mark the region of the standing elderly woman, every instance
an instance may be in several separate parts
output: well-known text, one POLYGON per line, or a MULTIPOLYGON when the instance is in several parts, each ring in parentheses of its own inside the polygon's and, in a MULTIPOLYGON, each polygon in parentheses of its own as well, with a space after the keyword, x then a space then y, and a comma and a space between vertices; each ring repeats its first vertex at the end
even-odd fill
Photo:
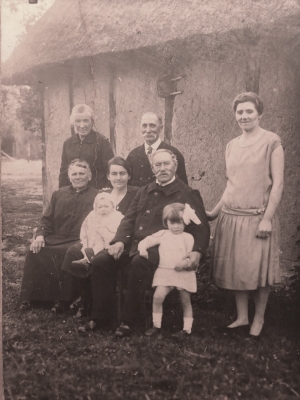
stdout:
POLYGON ((99 191, 87 184, 91 179, 91 172, 87 161, 76 159, 70 165, 68 169, 68 175, 71 185, 60 189, 54 192, 51 198, 49 205, 41 218, 39 227, 37 228, 35 240, 31 243, 30 250, 26 256, 21 291, 21 308, 25 309, 30 307, 30 301, 56 301, 63 298, 61 286, 64 277, 60 270, 67 250, 71 245, 79 241, 80 228, 83 221, 88 214, 93 208, 94 199, 99 191))
POLYGON ((94 122, 94 114, 92 109, 86 104, 80 104, 73 107, 70 119, 71 124, 74 128, 75 134, 66 140, 63 145, 62 158, 59 179, 59 187, 69 186, 70 182, 68 178, 68 166, 73 159, 81 159, 87 161, 91 168, 92 176, 90 183, 91 186, 100 189, 107 186, 106 169, 107 163, 113 156, 113 151, 107 138, 102 134, 97 132, 92 129, 94 122))
POLYGON ((255 93, 248 92, 238 95, 235 99, 233 105, 236 119, 243 133, 228 143, 225 156, 226 160, 227 186, 220 201, 211 212, 207 212, 209 219, 213 220, 218 216, 215 234, 214 246, 213 278, 216 285, 221 288, 234 290, 237 310, 237 319, 227 327, 218 328, 222 332, 234 332, 248 331, 249 324, 248 315, 248 291, 254 291, 255 311, 254 319, 250 329, 250 337, 258 339, 264 324, 264 316, 269 294, 270 286, 281 281, 279 261, 279 224, 276 210, 280 201, 283 187, 284 155, 279 136, 260 127, 259 123, 263 112, 263 103, 255 93))

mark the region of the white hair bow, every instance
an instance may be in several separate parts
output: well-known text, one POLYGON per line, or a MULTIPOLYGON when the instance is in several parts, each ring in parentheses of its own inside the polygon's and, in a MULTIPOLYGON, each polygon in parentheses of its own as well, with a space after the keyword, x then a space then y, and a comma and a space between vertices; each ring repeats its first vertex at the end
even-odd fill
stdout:
POLYGON ((185 208, 183 214, 183 220, 186 225, 190 224, 190 223, 192 220, 195 224, 200 225, 201 223, 201 222, 197 216, 194 210, 194 209, 191 208, 189 204, 185 203, 185 208))

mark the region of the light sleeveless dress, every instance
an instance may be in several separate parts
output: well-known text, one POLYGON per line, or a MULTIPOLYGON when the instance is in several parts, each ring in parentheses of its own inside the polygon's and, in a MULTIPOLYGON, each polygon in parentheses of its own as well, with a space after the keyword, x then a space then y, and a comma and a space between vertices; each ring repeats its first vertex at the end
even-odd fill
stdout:
POLYGON ((279 259, 279 239, 280 231, 278 217, 275 213, 272 222, 272 233, 267 239, 261 239, 256 237, 257 228, 263 217, 264 211, 267 206, 272 185, 272 178, 270 169, 271 153, 282 143, 279 136, 271 132, 264 130, 262 135, 253 145, 241 147, 239 136, 228 143, 225 156, 226 160, 227 186, 224 201, 224 205, 218 217, 213 243, 213 280, 217 287, 234 290, 252 290, 281 282, 279 259))

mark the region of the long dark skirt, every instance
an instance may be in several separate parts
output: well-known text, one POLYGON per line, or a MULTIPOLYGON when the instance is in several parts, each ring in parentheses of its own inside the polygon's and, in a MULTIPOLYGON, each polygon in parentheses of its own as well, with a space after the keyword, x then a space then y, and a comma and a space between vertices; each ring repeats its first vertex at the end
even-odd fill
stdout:
POLYGON ((78 242, 73 242, 68 243, 43 247, 38 254, 28 251, 25 260, 21 292, 21 301, 56 301, 58 300, 71 301, 75 300, 78 295, 78 287, 73 280, 71 275, 61 270, 67 249, 71 246, 78 242))

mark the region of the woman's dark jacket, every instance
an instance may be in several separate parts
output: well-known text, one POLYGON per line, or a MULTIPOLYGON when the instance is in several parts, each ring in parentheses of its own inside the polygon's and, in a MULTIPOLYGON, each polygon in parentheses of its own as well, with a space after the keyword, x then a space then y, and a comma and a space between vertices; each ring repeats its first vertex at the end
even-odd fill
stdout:
POLYGON ((93 187, 89 186, 84 190, 77 192, 72 186, 68 186, 55 191, 52 195, 50 202, 41 219, 36 232, 36 236, 42 235, 44 237, 46 245, 53 246, 74 241, 79 239, 81 224, 85 218, 93 208, 94 200, 99 191, 93 187))
POLYGON ((107 175, 107 163, 114 155, 108 139, 100 133, 91 130, 89 134, 81 141, 78 134, 75 134, 66 140, 63 145, 62 158, 59 179, 59 188, 70 185, 70 182, 68 176, 68 167, 71 161, 78 158, 86 161, 89 163, 92 173, 92 178, 90 182, 90 185, 96 188, 100 189, 108 185, 107 175))

